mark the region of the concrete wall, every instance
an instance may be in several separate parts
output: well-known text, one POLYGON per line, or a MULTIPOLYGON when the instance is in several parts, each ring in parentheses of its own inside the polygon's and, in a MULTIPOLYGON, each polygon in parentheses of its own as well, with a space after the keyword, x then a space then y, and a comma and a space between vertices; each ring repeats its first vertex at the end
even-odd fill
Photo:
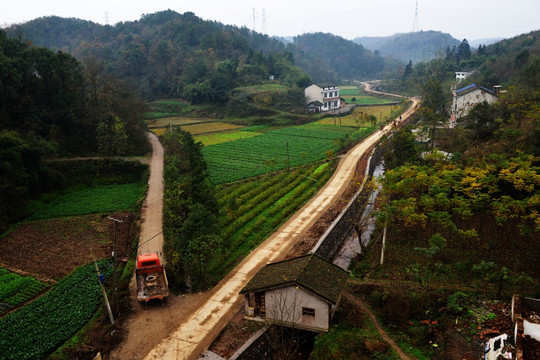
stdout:
MULTIPOLYGON (((354 224, 359 221, 359 218, 365 207, 369 194, 367 190, 362 190, 351 200, 346 208, 336 219, 329 228, 323 235, 313 250, 314 253, 329 261, 332 260, 343 240, 353 229, 354 224)), ((383 149, 379 146, 374 151, 368 163, 366 171, 368 176, 372 176, 377 165, 382 160, 383 149)))
POLYGON ((453 113, 457 116, 455 117, 458 118, 466 116, 473 107, 481 102, 485 101, 491 104, 495 103, 497 100, 496 96, 484 90, 480 89, 476 89, 474 90, 462 95, 454 96, 452 108, 453 113))
POLYGON ((317 100, 323 103, 323 96, 320 87, 314 84, 311 85, 305 89, 305 95, 307 99, 307 103, 312 102, 317 100))
POLYGON ((292 326, 302 329, 318 331, 327 331, 329 326, 329 304, 317 296, 299 287, 289 286, 289 287, 267 291, 265 292, 266 310, 266 318, 274 321, 278 323, 289 324, 296 324, 292 326), (315 316, 302 315, 302 307, 315 309, 315 316))

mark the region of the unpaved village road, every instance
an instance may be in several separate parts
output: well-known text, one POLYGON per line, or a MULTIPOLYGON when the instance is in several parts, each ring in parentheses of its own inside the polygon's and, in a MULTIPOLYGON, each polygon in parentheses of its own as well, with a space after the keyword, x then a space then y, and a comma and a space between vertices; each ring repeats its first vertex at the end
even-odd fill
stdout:
POLYGON ((139 244, 137 254, 143 254, 155 252, 162 252, 164 239, 162 232, 163 193, 164 189, 163 180, 164 150, 157 136, 152 133, 148 133, 148 137, 152 146, 152 157, 150 163, 150 175, 148 183, 148 192, 142 208, 141 215, 142 220, 139 244))
MULTIPOLYGON (((239 292, 255 274, 259 270, 269 262, 275 261, 283 257, 302 236, 329 207, 332 203, 340 198, 352 177, 358 161, 365 151, 380 140, 383 135, 391 130, 391 124, 382 129, 378 130, 346 154, 342 159, 334 175, 316 196, 248 256, 206 295, 207 300, 193 313, 184 319, 172 333, 168 336, 145 357, 146 360, 169 359, 173 360, 190 359, 195 359, 210 345, 213 340, 232 317, 234 305, 242 301, 239 292)), ((413 100, 413 104, 402 116, 402 120, 406 120, 414 111, 417 105, 417 100, 413 100)))

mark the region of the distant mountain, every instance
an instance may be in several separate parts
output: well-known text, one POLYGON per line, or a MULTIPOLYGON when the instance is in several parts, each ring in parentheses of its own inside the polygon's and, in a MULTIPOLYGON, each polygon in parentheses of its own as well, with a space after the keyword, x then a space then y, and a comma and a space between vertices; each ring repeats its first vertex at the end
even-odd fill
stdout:
POLYGON ((411 60, 414 64, 423 61, 434 59, 439 51, 444 57, 444 51, 449 47, 457 46, 462 42, 448 34, 437 31, 419 31, 421 32, 401 33, 386 37, 358 37, 353 40, 355 43, 360 44, 372 51, 378 51, 381 56, 389 56, 407 62, 411 60))
POLYGON ((490 45, 500 41, 504 39, 505 38, 499 37, 497 38, 484 38, 480 39, 468 40, 469 44, 472 48, 478 48, 479 45, 490 45))

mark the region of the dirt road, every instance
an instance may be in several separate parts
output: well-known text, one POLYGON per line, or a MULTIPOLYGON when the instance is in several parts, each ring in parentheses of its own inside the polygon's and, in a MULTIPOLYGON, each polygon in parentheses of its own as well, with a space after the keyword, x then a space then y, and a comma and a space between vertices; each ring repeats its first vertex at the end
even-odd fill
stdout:
MULTIPOLYGON (((178 325, 177 329, 166 338, 144 358, 148 360, 165 359, 195 359, 207 348, 234 314, 234 305, 240 303, 243 299, 239 296, 239 292, 260 268, 269 262, 275 261, 283 257, 302 236, 329 207, 332 203, 340 198, 352 177, 357 163, 360 158, 367 149, 379 141, 384 134, 391 130, 392 125, 388 125, 383 129, 374 133, 346 154, 342 159, 334 175, 316 196, 247 257, 208 293, 208 298, 201 307, 178 325)), ((414 111, 418 101, 413 100, 413 105, 402 116, 402 120, 406 120, 414 111)))
POLYGON ((139 245, 137 253, 140 254, 155 252, 162 252, 164 240, 162 230, 163 190, 164 192, 163 178, 164 150, 157 136, 152 133, 148 133, 148 137, 151 143, 153 152, 150 164, 150 175, 148 183, 148 189, 147 196, 144 202, 141 213, 141 227, 139 245))
MULTIPOLYGON (((132 294, 131 298, 133 311, 127 323, 123 326, 123 330, 126 334, 122 343, 108 357, 109 359, 128 360, 142 359, 169 334, 177 328, 178 324, 195 311, 208 299, 208 294, 192 294, 181 296, 170 295, 166 302, 166 306, 162 307, 160 302, 150 303, 147 308, 143 305, 137 303, 135 292, 135 283, 134 278, 130 286, 132 294)), ((148 137, 151 143, 153 152, 150 164, 150 175, 147 195, 141 211, 141 225, 139 245, 137 253, 162 252, 164 238, 162 232, 163 184, 163 166, 164 149, 155 134, 149 132, 148 137)))

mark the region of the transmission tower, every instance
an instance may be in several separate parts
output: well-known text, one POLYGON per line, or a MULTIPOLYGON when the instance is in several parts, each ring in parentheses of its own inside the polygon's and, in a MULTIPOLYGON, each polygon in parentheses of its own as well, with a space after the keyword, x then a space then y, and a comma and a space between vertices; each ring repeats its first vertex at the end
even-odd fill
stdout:
POLYGON ((263 34, 267 34, 266 21, 266 17, 265 10, 263 7, 262 12, 262 32, 263 34))
POLYGON ((412 32, 417 32, 419 31, 418 20, 418 0, 416 2, 416 6, 414 20, 413 25, 412 32))
POLYGON ((255 8, 253 8, 253 32, 255 32, 256 28, 256 15, 255 8))

